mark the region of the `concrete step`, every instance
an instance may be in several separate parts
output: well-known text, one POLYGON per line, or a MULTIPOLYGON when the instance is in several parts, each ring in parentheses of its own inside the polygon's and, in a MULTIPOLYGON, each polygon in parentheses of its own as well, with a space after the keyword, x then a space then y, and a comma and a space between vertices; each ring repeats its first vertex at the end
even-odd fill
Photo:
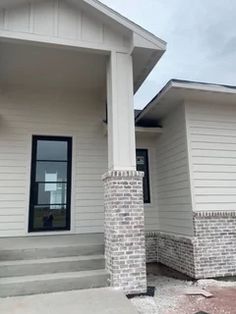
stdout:
POLYGON ((92 270, 105 269, 105 261, 103 255, 92 255, 90 256, 66 257, 52 258, 40 259, 28 260, 24 260, 6 261, 0 262, 0 278, 7 277, 22 276, 35 275, 55 273, 74 272, 92 270))
POLYGON ((27 276, 0 278, 0 297, 5 297, 46 293, 64 291, 65 291, 94 288, 105 287, 108 285, 108 273, 104 270, 93 270, 89 271, 72 272, 41 275, 27 276))
POLYGON ((90 243, 86 243, 84 244, 70 244, 66 245, 50 246, 30 247, 23 248, 19 246, 18 248, 13 247, 9 246, 9 249, 4 248, 0 249, 0 261, 30 260, 37 259, 53 258, 60 257, 77 256, 100 255, 104 254, 104 244, 90 243))

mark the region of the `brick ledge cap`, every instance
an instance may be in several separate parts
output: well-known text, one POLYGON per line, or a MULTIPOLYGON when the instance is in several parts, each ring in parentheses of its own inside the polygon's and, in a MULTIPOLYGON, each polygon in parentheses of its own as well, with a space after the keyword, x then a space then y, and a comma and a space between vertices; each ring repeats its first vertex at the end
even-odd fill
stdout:
POLYGON ((160 232, 153 230, 155 231, 152 231, 148 230, 150 231, 145 231, 145 236, 148 237, 157 237, 159 233, 160 232))
POLYGON ((194 243, 195 239, 195 237, 193 236, 188 236, 176 234, 169 233, 163 232, 158 232, 158 237, 161 238, 168 239, 180 242, 187 243, 194 243))
POLYGON ((236 217, 236 210, 234 211, 198 211, 193 213, 194 218, 199 218, 216 217, 236 217))
POLYGON ((144 176, 144 172, 141 172, 133 170, 115 170, 113 171, 109 171, 102 176, 102 180, 105 180, 109 178, 143 178, 144 176))

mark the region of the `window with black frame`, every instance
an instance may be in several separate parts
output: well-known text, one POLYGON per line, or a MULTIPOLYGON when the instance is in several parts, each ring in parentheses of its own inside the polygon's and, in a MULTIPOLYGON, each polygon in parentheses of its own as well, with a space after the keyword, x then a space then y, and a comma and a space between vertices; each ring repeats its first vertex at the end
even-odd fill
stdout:
POLYGON ((70 230, 70 209, 71 187, 71 174, 72 152, 72 139, 67 137, 37 136, 33 136, 32 157, 31 180, 29 232, 38 231, 70 230))
POLYGON ((137 149, 136 152, 136 161, 137 171, 141 171, 144 172, 143 185, 143 189, 144 203, 148 204, 149 203, 151 202, 150 196, 150 192, 149 173, 148 154, 148 150, 146 149, 137 149))

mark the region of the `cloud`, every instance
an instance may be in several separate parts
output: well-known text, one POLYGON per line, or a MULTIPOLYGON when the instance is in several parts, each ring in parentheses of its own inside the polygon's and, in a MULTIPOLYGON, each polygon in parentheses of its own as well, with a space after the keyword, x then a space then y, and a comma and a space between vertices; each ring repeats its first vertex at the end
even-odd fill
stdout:
POLYGON ((135 103, 136 107, 141 108, 159 91, 168 80, 175 78, 236 85, 236 0, 103 0, 103 2, 134 21, 163 39, 168 43, 167 51, 151 74, 138 92, 135 97, 135 103))

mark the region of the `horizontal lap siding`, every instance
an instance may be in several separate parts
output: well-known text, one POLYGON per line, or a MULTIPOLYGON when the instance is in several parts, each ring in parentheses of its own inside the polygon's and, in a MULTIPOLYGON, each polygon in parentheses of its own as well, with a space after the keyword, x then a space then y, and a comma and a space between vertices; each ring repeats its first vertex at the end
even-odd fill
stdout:
POLYGON ((192 181, 194 200, 196 210, 236 210, 236 202, 236 109, 235 105, 216 104, 189 104, 186 105, 189 140, 192 175, 192 181))
POLYGON ((99 95, 89 96, 73 96, 69 94, 61 94, 39 93, 31 94, 22 92, 0 96, 0 236, 24 235, 28 221, 27 214, 28 210, 31 154, 31 145, 32 135, 46 135, 73 136, 73 162, 72 221, 73 231, 81 233, 86 232, 102 232, 104 223, 103 188, 101 177, 107 168, 107 143, 103 133, 102 124, 104 117, 105 106, 99 95))
POLYGON ((187 142, 187 138, 184 107, 180 106, 172 111, 162 123, 163 127, 163 133, 157 141, 156 147, 157 151, 157 195, 159 223, 161 231, 187 235, 192 235, 193 231, 192 212, 192 205, 189 172, 187 142))

